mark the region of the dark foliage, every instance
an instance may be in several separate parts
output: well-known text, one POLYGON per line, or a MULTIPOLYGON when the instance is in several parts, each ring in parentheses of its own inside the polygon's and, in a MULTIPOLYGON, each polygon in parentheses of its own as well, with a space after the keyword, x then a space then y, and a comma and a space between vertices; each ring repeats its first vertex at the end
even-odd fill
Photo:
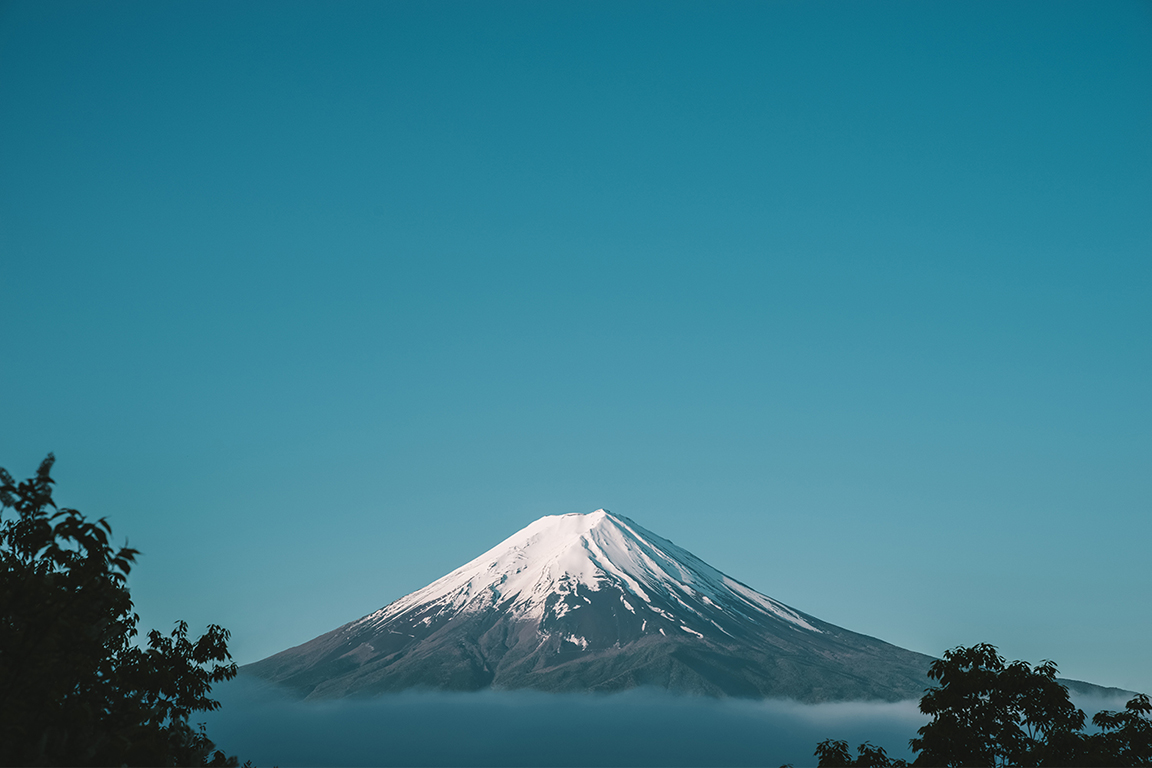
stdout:
POLYGON ((887 756, 886 751, 881 747, 873 746, 869 741, 858 746, 857 750, 858 754, 855 760, 850 754, 847 743, 843 741, 826 740, 818 744, 814 753, 819 759, 818 765, 825 768, 847 768, 856 766, 862 768, 906 768, 907 762, 901 759, 893 760, 887 756))
POLYGON ((74 509, 58 508, 53 501, 51 471, 55 458, 49 453, 34 477, 18 484, 0 467, 0 765, 236 765, 237 761, 216 750, 201 728, 194 730, 187 722, 193 712, 216 710, 220 704, 208 697, 212 684, 235 677, 236 668, 227 649, 228 631, 212 624, 201 638, 189 640, 185 623, 180 621, 169 637, 152 630, 144 648, 132 643, 138 621, 125 581, 138 550, 110 546, 111 529, 105 518, 92 523, 74 509), (14 509, 16 517, 4 520, 3 512, 14 509))
MULTIPOLYGON (((1007 665, 994 646, 981 644, 968 648, 960 647, 945 652, 931 667, 928 675, 941 684, 928 689, 921 700, 920 710, 933 718, 909 744, 918 755, 913 766, 1129 766, 1152 765, 1152 707, 1146 694, 1136 695, 1121 712, 1100 712, 1092 718, 1099 732, 1084 733, 1085 714, 1070 702, 1067 688, 1056 681, 1057 664, 1045 660, 1034 668, 1020 660, 1007 665)), ((820 766, 901 766, 904 761, 890 761, 882 749, 863 743, 855 760, 851 758, 846 742, 827 740, 816 746, 820 766)))
POLYGON ((928 676, 941 682, 939 686, 929 689, 921 700, 920 710, 933 718, 909 744, 918 753, 917 764, 938 766, 1067 764, 1060 752, 1075 747, 1076 740, 1068 737, 1083 727, 1085 714, 1072 705, 1066 688, 1055 680, 1056 664, 1046 660, 1034 668, 1021 660, 1007 665, 992 645, 981 644, 968 648, 958 648, 945 652, 944 658, 934 661, 928 676))
POLYGON ((1078 764, 1094 768, 1112 765, 1152 766, 1152 703, 1147 695, 1139 694, 1127 703, 1123 712, 1099 712, 1092 717, 1093 724, 1100 728, 1100 732, 1087 737, 1083 758, 1078 764))

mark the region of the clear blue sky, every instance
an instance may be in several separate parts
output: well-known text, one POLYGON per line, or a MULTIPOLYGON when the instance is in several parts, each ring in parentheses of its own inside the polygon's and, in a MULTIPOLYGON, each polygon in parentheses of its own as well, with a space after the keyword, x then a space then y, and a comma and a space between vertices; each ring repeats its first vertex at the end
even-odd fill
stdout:
POLYGON ((250 662, 357 618, 442 575, 541 515, 608 507, 673 540, 757 589, 818 617, 925 653, 986 640, 1012 658, 1054 658, 1067 676, 1152 692, 1152 185, 1152 6, 1148 3, 277 3, 5 3, 0 6, 0 465, 25 478, 49 450, 58 454, 58 500, 109 521, 143 553, 130 582, 144 626, 224 624, 239 662, 250 662))

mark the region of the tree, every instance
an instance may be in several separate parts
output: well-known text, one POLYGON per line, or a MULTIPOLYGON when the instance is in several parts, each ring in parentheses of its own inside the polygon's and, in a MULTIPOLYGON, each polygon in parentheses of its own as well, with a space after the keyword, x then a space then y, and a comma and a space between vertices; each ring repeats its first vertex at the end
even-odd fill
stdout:
POLYGON ((1023 660, 1006 664, 993 645, 979 644, 970 648, 959 647, 948 651, 931 665, 928 675, 942 684, 928 690, 921 700, 920 710, 934 719, 918 730, 920 737, 909 740, 912 750, 920 752, 916 765, 949 766, 1002 766, 1040 764, 1042 760, 1064 762, 1061 751, 1077 749, 1077 740, 1070 737, 1081 730, 1086 716, 1069 701, 1067 688, 1055 681, 1057 665, 1047 660, 1032 668, 1023 660))
POLYGON ((1152 765, 1152 703, 1147 695, 1139 694, 1126 703, 1125 710, 1117 712, 1102 711, 1095 714, 1092 719, 1094 725, 1101 729, 1098 733, 1088 735, 1079 765, 1097 767, 1123 765, 1152 765))
MULTIPOLYGON (((908 744, 918 754, 913 766, 1119 766, 1152 765, 1152 707, 1147 696, 1139 693, 1121 712, 1099 712, 1092 719, 1099 732, 1084 734, 1085 714, 1071 703, 1066 687, 1056 681, 1057 664, 1045 660, 1034 668, 1021 660, 1006 664, 993 645, 979 644, 968 648, 960 647, 947 651, 931 665, 928 676, 941 684, 927 689, 920 703, 920 711, 933 717, 908 744)), ((825 740, 815 748, 821 766, 898 766, 902 761, 890 762, 883 750, 866 743, 860 746, 858 759, 853 760, 844 741, 825 740)))
POLYGON ((214 624, 197 640, 187 638, 187 623, 179 622, 169 637, 151 630, 145 649, 133 644, 138 620, 125 581, 138 550, 110 545, 111 528, 105 517, 91 523, 77 510, 57 507, 52 498, 54 456, 49 454, 32 478, 18 484, 0 467, 0 765, 236 765, 237 761, 216 750, 203 731, 190 728, 188 718, 194 712, 216 710, 220 704, 208 697, 212 684, 235 677, 236 668, 227 649, 228 631, 214 624), (15 518, 3 519, 8 508, 16 512, 15 518))
POLYGON ((819 759, 818 765, 823 768, 907 768, 907 762, 899 759, 893 760, 887 756, 886 751, 881 747, 877 747, 866 741, 857 748, 858 755, 854 760, 850 754, 847 742, 834 740, 826 740, 818 744, 814 753, 819 759))

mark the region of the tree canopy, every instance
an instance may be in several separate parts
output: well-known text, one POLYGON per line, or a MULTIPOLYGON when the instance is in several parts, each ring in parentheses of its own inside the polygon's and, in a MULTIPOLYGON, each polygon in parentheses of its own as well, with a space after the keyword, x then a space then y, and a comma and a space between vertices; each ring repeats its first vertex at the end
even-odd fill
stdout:
MULTIPOLYGON (((931 665, 928 676, 940 684, 927 689, 920 703, 920 711, 932 718, 909 743, 912 750, 919 753, 912 765, 945 767, 978 766, 1008 767, 1013 766, 1129 766, 1152 765, 1152 707, 1146 694, 1135 695, 1121 712, 1101 711, 1091 718, 1096 731, 1084 732, 1085 714, 1070 701, 1067 688, 1056 680, 1057 664, 1046 660, 1034 667, 1022 661, 1007 663, 992 644, 950 649, 931 665)), ((907 766, 904 760, 890 760, 883 749, 866 742, 859 746, 856 759, 850 755, 846 741, 825 740, 815 748, 820 767, 867 766, 907 766)))
POLYGON ((201 726, 196 730, 187 723, 191 713, 218 709, 219 703, 208 697, 212 686, 237 674, 227 647, 229 631, 213 624, 198 639, 189 639, 187 623, 179 622, 169 636, 151 630, 144 648, 134 643, 139 617, 135 615, 126 580, 138 550, 110 545, 111 528, 105 517, 93 522, 74 509, 58 508, 52 497, 54 455, 49 454, 31 479, 18 483, 0 467, 0 765, 236 765, 237 761, 216 750, 201 726))

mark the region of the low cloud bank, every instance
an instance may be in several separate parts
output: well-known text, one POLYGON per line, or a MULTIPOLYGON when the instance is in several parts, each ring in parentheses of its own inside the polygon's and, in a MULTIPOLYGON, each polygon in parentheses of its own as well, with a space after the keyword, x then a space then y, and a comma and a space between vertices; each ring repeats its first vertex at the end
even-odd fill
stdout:
MULTIPOLYGON (((1108 710, 1115 711, 1124 709, 1127 702, 1132 698, 1133 694, 1091 694, 1073 693, 1069 695, 1073 704, 1085 712, 1089 721, 1093 714, 1102 710, 1108 710)), ((1084 730, 1095 730, 1087 723, 1084 730)))
MULTIPOLYGON (((853 702, 809 705, 788 701, 721 700, 675 696, 657 691, 640 690, 610 695, 548 694, 530 691, 461 693, 417 692, 388 695, 376 699, 310 703, 299 702, 256 680, 240 678, 213 688, 222 710, 195 719, 207 721, 209 734, 224 751, 260 766, 476 766, 635 767, 815 765, 814 746, 828 737, 847 741, 852 749, 866 740, 885 748, 891 757, 913 758, 907 742, 928 719, 918 711, 918 701, 890 703, 853 702)), ((1126 698, 1072 697, 1089 716, 1101 709, 1122 709, 1126 698)))
POLYGON ((915 702, 806 704, 786 701, 720 700, 674 696, 655 691, 633 691, 605 696, 495 691, 472 693, 412 692, 365 700, 312 703, 297 702, 254 680, 240 678, 213 689, 223 708, 195 719, 208 722, 208 733, 224 751, 261 766, 554 766, 637 766, 745 766, 814 765, 814 745, 827 738, 844 739, 854 746, 866 740, 885 748, 892 757, 911 758, 906 743, 926 720, 915 702))

